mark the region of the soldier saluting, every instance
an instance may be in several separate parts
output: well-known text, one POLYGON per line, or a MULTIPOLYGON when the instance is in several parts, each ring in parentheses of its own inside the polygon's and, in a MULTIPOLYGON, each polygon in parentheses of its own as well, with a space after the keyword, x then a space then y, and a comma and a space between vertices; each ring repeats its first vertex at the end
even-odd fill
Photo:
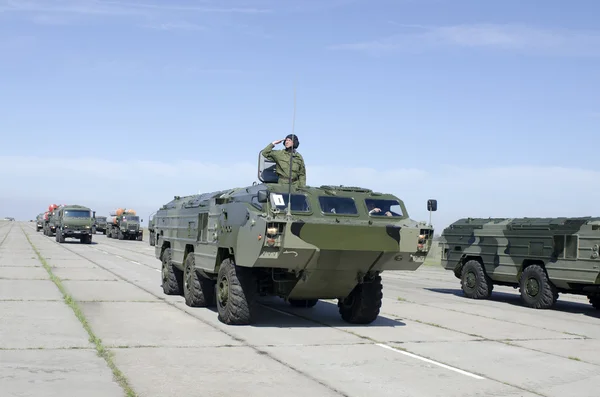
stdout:
POLYGON ((306 173, 305 164, 303 158, 296 150, 299 145, 299 141, 297 135, 288 134, 285 139, 277 140, 270 143, 260 152, 267 159, 276 162, 276 170, 275 170, 279 177, 278 183, 289 183, 289 178, 290 161, 293 151, 292 176, 292 184, 293 184, 299 187, 306 186, 306 173), (285 149, 279 150, 273 150, 274 146, 282 142, 284 142, 285 149))

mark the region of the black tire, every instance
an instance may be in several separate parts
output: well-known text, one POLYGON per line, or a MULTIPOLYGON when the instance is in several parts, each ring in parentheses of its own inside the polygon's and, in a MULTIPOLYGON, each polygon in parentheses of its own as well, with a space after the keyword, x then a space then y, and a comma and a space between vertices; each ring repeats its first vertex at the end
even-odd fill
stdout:
POLYGON ((183 281, 179 271, 172 265, 171 260, 171 252, 170 248, 166 248, 163 252, 161 257, 162 263, 162 284, 163 292, 167 295, 180 295, 183 293, 182 282, 183 281))
POLYGON ((372 281, 356 285, 349 295, 343 299, 338 299, 338 308, 342 319, 349 323, 358 324, 368 324, 374 321, 378 317, 382 303, 383 294, 381 276, 377 275, 372 281))
POLYGON ((311 308, 313 307, 318 303, 318 299, 289 299, 288 302, 289 302, 291 306, 296 307, 307 308, 311 308))
POLYGON ((250 269, 236 266, 232 259, 228 258, 221 263, 216 284, 216 299, 219 321, 229 325, 245 325, 252 324, 256 291, 253 277, 250 269))
POLYGON ((124 240, 125 237, 121 230, 119 230, 118 233, 118 239, 120 240, 124 240))
POLYGON ((491 296, 493 288, 493 282, 485 273, 484 269, 481 263, 476 260, 469 260, 463 267, 461 273, 461 288, 465 296, 472 299, 486 299, 491 296))
POLYGON ((520 287, 521 299, 526 306, 538 309, 547 309, 552 307, 558 298, 558 293, 556 287, 551 283, 545 270, 539 265, 534 264, 527 267, 523 270, 519 283, 520 287))
POLYGON ((207 307, 215 305, 215 283, 211 280, 201 276, 195 268, 195 261, 193 252, 189 252, 184 265, 184 272, 183 279, 184 283, 183 288, 186 306, 194 307, 207 307))

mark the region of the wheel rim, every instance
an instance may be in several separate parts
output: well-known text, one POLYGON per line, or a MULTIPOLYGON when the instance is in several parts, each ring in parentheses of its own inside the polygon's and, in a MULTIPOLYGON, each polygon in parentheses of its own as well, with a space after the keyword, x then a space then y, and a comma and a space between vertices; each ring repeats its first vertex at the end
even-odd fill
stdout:
POLYGON ((226 306, 227 302, 228 302, 229 292, 229 285, 228 280, 226 276, 224 276, 219 279, 218 288, 218 296, 219 302, 221 306, 226 306))
POLYGON ((468 272, 470 273, 467 273, 465 282, 467 287, 473 289, 471 288, 475 288, 476 284, 476 277, 474 273, 472 272, 468 272))
POLYGON ((534 297, 538 295, 539 291, 539 285, 538 281, 534 278, 529 278, 526 283, 526 293, 530 296, 534 297))

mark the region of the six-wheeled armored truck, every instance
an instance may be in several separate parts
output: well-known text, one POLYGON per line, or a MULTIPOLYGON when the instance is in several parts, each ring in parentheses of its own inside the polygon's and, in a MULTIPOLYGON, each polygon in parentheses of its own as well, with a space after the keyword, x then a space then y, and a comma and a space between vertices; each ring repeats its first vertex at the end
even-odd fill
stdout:
MULTIPOLYGON (((248 324, 252 322, 256 296, 279 296, 294 306, 311 307, 320 299, 337 299, 341 317, 347 322, 365 324, 373 322, 379 314, 382 298, 381 272, 388 270, 414 271, 423 263, 433 237, 433 228, 424 222, 420 223, 411 219, 402 200, 391 194, 378 193, 365 188, 337 186, 297 187, 279 183, 272 166, 266 169, 267 160, 259 155, 259 178, 262 183, 240 188, 175 198, 160 208, 154 216, 156 240, 155 255, 162 263, 162 286, 165 294, 182 294, 188 306, 217 306, 219 320, 227 324, 248 324)), ((436 207, 436 200, 430 200, 428 206, 433 211, 436 207)))
POLYGON ((455 276, 460 279, 464 295, 470 298, 483 299, 490 297, 494 285, 505 285, 520 289, 521 299, 525 305, 533 308, 546 309, 554 305, 560 293, 586 295, 593 306, 600 310, 600 218, 585 217, 562 218, 467 218, 456 221, 443 231, 440 242, 443 268, 454 271, 455 276))
POLYGON ((92 229, 92 234, 96 234, 97 232, 101 232, 106 235, 107 227, 107 217, 105 216, 96 216, 94 219, 94 223, 92 229))
POLYGON ((92 229, 94 215, 91 209, 87 207, 79 205, 62 205, 55 211, 56 219, 56 233, 55 238, 57 242, 64 243, 66 238, 74 238, 79 239, 81 243, 90 244, 92 243, 92 229))
POLYGON ((132 209, 119 208, 109 214, 112 217, 111 222, 107 222, 107 227, 106 234, 108 238, 117 238, 120 240, 135 240, 142 241, 143 237, 143 231, 140 224, 140 219, 132 209))

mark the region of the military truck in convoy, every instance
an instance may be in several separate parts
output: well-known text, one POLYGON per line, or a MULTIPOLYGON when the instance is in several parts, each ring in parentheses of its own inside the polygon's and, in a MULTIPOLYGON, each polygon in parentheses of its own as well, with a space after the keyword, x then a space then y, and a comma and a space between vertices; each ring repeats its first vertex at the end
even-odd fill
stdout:
MULTIPOLYGON (((217 305, 219 321, 230 325, 252 323, 257 296, 277 296, 298 307, 312 307, 321 299, 337 299, 340 316, 349 323, 368 324, 378 317, 382 301, 382 272, 386 270, 415 270, 423 263, 431 244, 433 229, 429 223, 412 221, 402 200, 392 194, 378 193, 366 188, 337 186, 298 187, 279 182, 272 164, 259 154, 259 184, 201 194, 177 196, 158 210, 154 217, 155 236, 155 255, 162 263, 162 285, 165 295, 182 294, 187 305, 204 307, 217 305)), ((438 202, 429 199, 428 209, 435 212, 438 202)))
POLYGON ((112 217, 111 222, 107 222, 107 227, 106 234, 108 238, 117 238, 120 240, 135 240, 142 241, 143 237, 143 230, 141 229, 140 218, 137 216, 135 210, 123 208, 119 208, 109 214, 112 217))
POLYGON ((461 286, 464 296, 475 299, 485 299, 491 296, 494 284, 519 288, 523 304, 531 308, 546 309, 553 307, 560 293, 585 295, 596 309, 600 309, 600 218, 585 217, 561 218, 466 218, 458 220, 443 230, 440 242, 442 266, 461 280, 461 286))
POLYGON ((44 225, 44 213, 41 213, 36 216, 36 222, 35 220, 36 226, 36 232, 38 232, 43 229, 44 225))
POLYGON ((97 232, 101 232, 106 235, 107 227, 107 217, 105 216, 97 216, 94 218, 94 222, 92 228, 92 234, 96 234, 97 232))
POLYGON ((90 244, 92 243, 92 229, 95 213, 90 208, 79 205, 62 205, 55 210, 56 224, 56 233, 55 238, 57 242, 64 243, 66 238, 74 238, 79 239, 81 243, 90 244))
POLYGON ((44 235, 51 237, 55 235, 56 229, 56 218, 55 214, 57 209, 59 206, 55 204, 50 204, 44 218, 44 235))

